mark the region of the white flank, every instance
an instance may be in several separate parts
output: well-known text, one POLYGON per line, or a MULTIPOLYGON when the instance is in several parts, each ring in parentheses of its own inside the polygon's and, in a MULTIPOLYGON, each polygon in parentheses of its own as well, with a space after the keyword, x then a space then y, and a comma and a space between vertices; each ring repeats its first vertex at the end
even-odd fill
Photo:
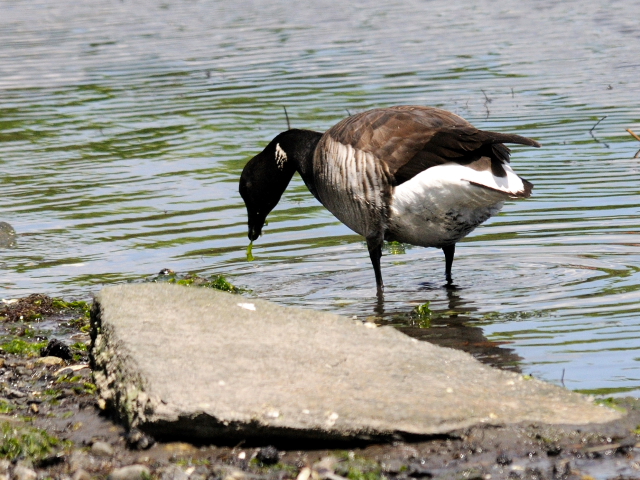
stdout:
POLYGON ((468 234, 476 227, 500 210, 505 200, 524 190, 523 182, 508 165, 504 165, 507 176, 502 178, 493 176, 490 171, 479 171, 454 163, 448 163, 426 170, 394 189, 389 226, 395 240, 402 242, 428 247, 441 247, 458 241, 468 234))

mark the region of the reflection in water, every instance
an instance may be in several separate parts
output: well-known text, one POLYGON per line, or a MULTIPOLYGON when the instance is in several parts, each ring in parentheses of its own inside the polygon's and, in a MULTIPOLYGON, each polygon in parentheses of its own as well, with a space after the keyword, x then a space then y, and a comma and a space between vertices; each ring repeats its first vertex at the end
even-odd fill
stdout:
POLYGON ((481 327, 473 325, 475 320, 471 315, 476 309, 466 304, 460 294, 460 289, 446 285, 445 289, 448 301, 447 308, 443 310, 435 310, 426 321, 415 321, 413 312, 407 312, 403 315, 394 315, 385 321, 384 299, 380 296, 374 310, 379 324, 387 324, 392 323, 397 329, 410 336, 419 340, 427 341, 442 346, 465 351, 481 361, 490 365, 520 373, 521 369, 519 363, 522 359, 514 350, 504 346, 512 342, 490 340, 485 335, 481 327))

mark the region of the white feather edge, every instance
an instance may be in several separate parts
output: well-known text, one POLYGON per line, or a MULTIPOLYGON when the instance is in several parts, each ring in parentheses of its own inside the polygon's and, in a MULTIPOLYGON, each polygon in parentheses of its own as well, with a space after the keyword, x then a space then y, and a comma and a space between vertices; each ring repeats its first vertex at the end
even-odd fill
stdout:
POLYGON ((505 200, 524 191, 524 184, 508 165, 504 165, 507 177, 496 177, 489 171, 478 171, 456 163, 451 162, 427 169, 393 190, 390 214, 390 226, 399 241, 425 246, 440 246, 457 242, 481 223, 500 210, 505 200))
POLYGON ((425 187, 442 188, 459 188, 465 185, 484 186, 494 191, 501 192, 511 197, 522 195, 525 189, 523 181, 508 164, 502 164, 507 176, 501 177, 495 177, 489 169, 480 171, 452 162, 444 164, 427 169, 396 188, 396 194, 403 196, 413 191, 423 191, 425 187))

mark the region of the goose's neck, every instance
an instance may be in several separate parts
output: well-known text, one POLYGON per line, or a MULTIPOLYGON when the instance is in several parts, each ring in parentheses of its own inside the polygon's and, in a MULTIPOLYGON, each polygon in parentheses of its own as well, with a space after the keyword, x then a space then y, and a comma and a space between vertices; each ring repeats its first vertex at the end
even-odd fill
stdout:
POLYGON ((307 186, 311 189, 313 188, 313 160, 316 147, 323 133, 307 130, 293 129, 280 134, 277 138, 278 144, 284 153, 295 165, 296 169, 307 186))

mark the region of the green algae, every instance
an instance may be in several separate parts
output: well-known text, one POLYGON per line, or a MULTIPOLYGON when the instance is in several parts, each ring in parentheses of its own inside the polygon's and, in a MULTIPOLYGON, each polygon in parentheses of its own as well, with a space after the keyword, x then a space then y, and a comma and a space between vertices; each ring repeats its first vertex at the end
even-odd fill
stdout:
POLYGON ((39 342, 29 342, 20 338, 14 338, 7 342, 0 344, 0 348, 7 354, 13 354, 23 356, 32 357, 39 356, 40 352, 40 349, 47 345, 47 341, 39 342))
POLYGON ((395 241, 391 241, 386 243, 386 248, 387 252, 391 255, 402 255, 406 253, 406 249, 405 244, 395 241))
POLYGON ((230 283, 223 275, 219 274, 208 277, 202 277, 192 273, 183 274, 179 274, 169 270, 163 270, 160 274, 149 277, 146 281, 154 283, 167 283, 185 286, 191 286, 214 289, 231 293, 239 293, 244 291, 244 290, 230 283))
POLYGON ((15 410, 15 406, 3 399, 0 399, 0 414, 7 414, 12 412, 15 410))
POLYGON ((3 422, 0 427, 2 435, 2 443, 0 443, 0 457, 12 461, 25 458, 29 460, 36 461, 41 460, 50 455, 56 450, 66 447, 69 443, 49 434, 45 430, 39 429, 25 425, 17 425, 13 423, 3 422))
POLYGON ((88 319, 89 317, 90 306, 87 302, 81 301, 75 301, 69 302, 58 298, 54 298, 39 294, 33 294, 26 297, 12 301, 0 306, 0 319, 11 322, 36 322, 42 320, 44 317, 57 314, 66 314, 70 312, 78 312, 81 318, 88 319))

